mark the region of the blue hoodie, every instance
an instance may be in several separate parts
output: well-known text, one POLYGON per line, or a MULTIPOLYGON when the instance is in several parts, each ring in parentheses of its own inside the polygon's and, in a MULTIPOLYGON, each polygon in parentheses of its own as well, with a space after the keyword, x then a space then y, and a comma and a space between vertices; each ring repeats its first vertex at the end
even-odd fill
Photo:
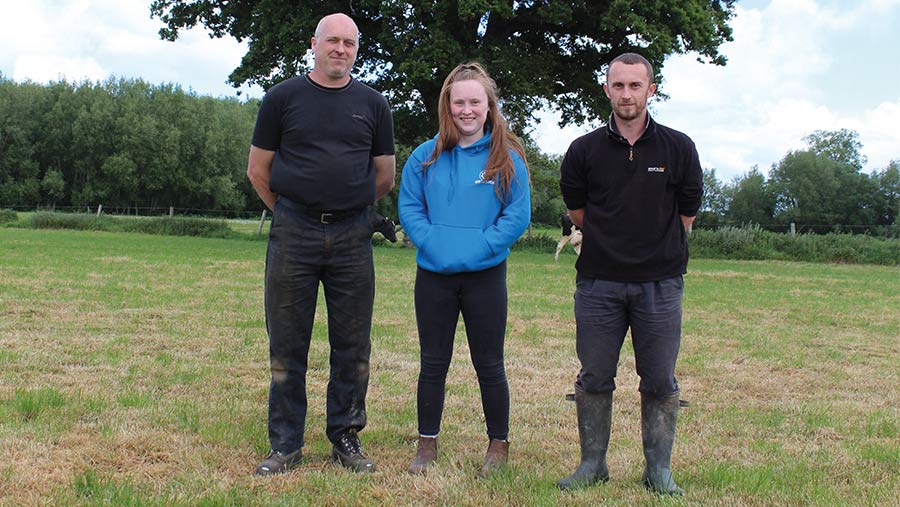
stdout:
POLYGON ((489 131, 482 139, 466 147, 457 146, 443 152, 435 163, 423 174, 421 165, 431 157, 437 137, 423 143, 412 152, 402 171, 398 205, 400 221, 407 236, 417 247, 417 263, 424 270, 445 274, 479 271, 496 266, 508 258, 510 246, 523 234, 530 221, 531 211, 528 172, 524 162, 516 153, 511 152, 515 171, 509 194, 502 201, 495 195, 495 181, 483 181, 483 173, 489 156, 491 136, 489 131))

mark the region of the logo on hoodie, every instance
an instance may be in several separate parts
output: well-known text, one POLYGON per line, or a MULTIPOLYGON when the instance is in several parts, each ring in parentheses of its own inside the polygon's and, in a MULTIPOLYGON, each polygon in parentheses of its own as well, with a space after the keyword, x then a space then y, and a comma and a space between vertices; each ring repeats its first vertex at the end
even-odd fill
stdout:
POLYGON ((473 182, 476 184, 488 184, 493 185, 495 184, 494 180, 485 180, 485 172, 484 170, 479 173, 479 174, 478 178, 473 182))

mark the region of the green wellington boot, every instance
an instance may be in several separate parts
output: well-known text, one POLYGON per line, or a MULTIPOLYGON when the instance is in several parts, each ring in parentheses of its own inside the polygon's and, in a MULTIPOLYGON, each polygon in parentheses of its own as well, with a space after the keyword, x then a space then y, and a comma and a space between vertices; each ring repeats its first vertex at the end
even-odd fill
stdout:
POLYGON ((581 452, 581 461, 577 468, 572 475, 561 480, 557 484, 561 490, 570 490, 590 486, 599 482, 605 482, 609 480, 608 468, 606 462, 606 456, 610 436, 613 394, 609 393, 596 394, 588 393, 576 387, 575 397, 581 452))
POLYGON ((646 465, 642 478, 643 485, 651 491, 666 495, 683 495, 684 491, 675 482, 672 476, 670 466, 672 450, 674 442, 677 417, 679 406, 679 392, 665 398, 655 398, 641 393, 642 439, 646 465))

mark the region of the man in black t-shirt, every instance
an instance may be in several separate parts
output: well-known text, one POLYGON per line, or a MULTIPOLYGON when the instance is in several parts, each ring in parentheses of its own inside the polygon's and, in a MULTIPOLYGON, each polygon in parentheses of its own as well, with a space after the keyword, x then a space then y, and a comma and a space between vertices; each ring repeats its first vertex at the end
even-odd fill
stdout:
POLYGON ((670 464, 679 404, 679 387, 674 375, 681 334, 683 279, 688 260, 687 234, 700 206, 702 191, 702 173, 695 145, 686 135, 656 123, 645 108, 655 89, 652 66, 644 57, 630 52, 615 58, 609 66, 605 91, 614 110, 607 125, 575 140, 570 146, 561 165, 560 188, 573 223, 583 230, 582 252, 576 263, 577 274, 575 299, 576 347, 581 366, 575 385, 577 410, 582 460, 575 472, 557 484, 566 491, 609 479, 606 456, 610 433, 613 394, 619 354, 627 331, 630 327, 637 371, 640 381, 643 446, 646 464, 642 479, 645 486, 656 493, 676 495, 684 493, 672 479, 670 464))
POLYGON ((338 463, 357 472, 374 472, 375 464, 365 456, 357 434, 366 424, 365 399, 369 376, 370 335, 374 297, 374 271, 371 238, 377 219, 371 205, 393 188, 395 172, 393 125, 389 106, 384 96, 349 76, 358 51, 359 34, 356 24, 345 14, 333 14, 322 18, 311 41, 315 59, 314 69, 307 75, 290 78, 269 89, 262 101, 252 141, 247 174, 258 195, 273 212, 266 262, 265 285, 266 322, 269 337, 271 378, 269 398, 268 432, 272 451, 256 470, 257 476, 283 473, 301 461, 307 409, 306 384, 307 363, 320 281, 325 289, 330 350, 330 377, 327 389, 327 436, 333 444, 332 457, 338 463))

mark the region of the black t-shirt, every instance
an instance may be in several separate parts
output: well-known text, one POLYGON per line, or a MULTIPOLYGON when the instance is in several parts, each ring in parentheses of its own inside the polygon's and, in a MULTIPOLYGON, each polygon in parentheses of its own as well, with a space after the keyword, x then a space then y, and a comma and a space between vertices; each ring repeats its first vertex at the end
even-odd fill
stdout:
POLYGON ((270 190, 312 209, 325 211, 361 209, 373 203, 375 196, 375 170, 372 157, 394 154, 393 124, 388 102, 380 93, 354 79, 342 88, 320 87, 305 75, 290 78, 271 88, 262 100, 252 141, 253 146, 275 152, 270 178, 270 190))
POLYGON ((616 132, 614 122, 572 141, 562 163, 560 185, 564 201, 568 209, 585 209, 582 250, 576 265, 578 272, 591 278, 625 282, 650 282, 685 274, 688 260, 687 238, 679 215, 695 216, 700 207, 702 194, 702 170, 694 143, 685 134, 658 124, 651 119, 642 137, 632 146, 616 132))

